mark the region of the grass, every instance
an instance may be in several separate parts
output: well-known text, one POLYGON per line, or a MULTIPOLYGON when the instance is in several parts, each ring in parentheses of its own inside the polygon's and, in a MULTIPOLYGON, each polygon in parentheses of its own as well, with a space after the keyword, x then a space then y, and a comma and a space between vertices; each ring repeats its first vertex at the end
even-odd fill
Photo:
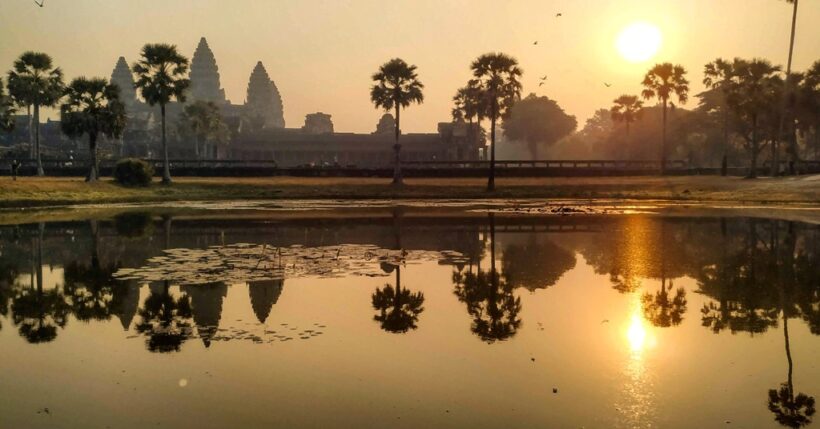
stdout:
POLYGON ((700 176, 652 177, 591 177, 497 178, 497 192, 485 192, 486 180, 478 178, 436 178, 406 179, 406 186, 398 189, 390 186, 390 179, 376 178, 312 178, 290 177, 249 178, 176 178, 174 184, 166 187, 156 183, 146 188, 124 188, 107 179, 96 183, 86 183, 80 178, 24 177, 14 181, 7 177, 0 178, 0 208, 9 208, 103 204, 184 201, 302 199, 473 199, 503 198, 651 200, 751 204, 787 204, 818 205, 820 201, 820 175, 746 180, 734 177, 700 176))

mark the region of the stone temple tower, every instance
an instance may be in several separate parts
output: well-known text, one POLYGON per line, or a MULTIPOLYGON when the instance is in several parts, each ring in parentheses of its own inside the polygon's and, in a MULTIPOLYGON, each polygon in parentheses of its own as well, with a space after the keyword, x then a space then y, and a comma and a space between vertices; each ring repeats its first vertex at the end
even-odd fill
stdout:
POLYGON ((279 91, 275 84, 270 78, 261 61, 256 64, 256 65, 250 76, 247 91, 245 106, 245 114, 252 117, 264 119, 264 128, 285 128, 285 123, 283 112, 283 104, 279 91))
POLYGON ((137 104, 136 91, 134 84, 133 76, 129 67, 124 57, 120 56, 111 75, 111 82, 119 86, 120 90, 120 97, 126 108, 130 113, 137 104))
POLYGON ((213 53, 209 47, 206 39, 202 37, 193 55, 191 63, 190 78, 191 82, 188 94, 189 101, 210 101, 220 105, 227 103, 225 93, 220 84, 220 77, 217 64, 213 53))

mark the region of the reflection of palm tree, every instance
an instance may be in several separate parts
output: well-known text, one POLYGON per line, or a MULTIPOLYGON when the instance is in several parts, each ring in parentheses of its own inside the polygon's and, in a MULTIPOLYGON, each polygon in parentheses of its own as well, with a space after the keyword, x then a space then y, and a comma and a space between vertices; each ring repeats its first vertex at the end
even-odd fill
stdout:
POLYGON ((374 316, 374 320, 380 323, 383 330, 394 333, 402 333, 416 329, 419 314, 423 312, 424 296, 422 292, 411 292, 410 290, 401 288, 400 266, 395 266, 396 278, 396 289, 387 283, 383 288, 376 289, 372 295, 372 307, 380 312, 374 316))
POLYGON ((40 343, 53 341, 57 335, 57 327, 64 328, 67 322, 67 317, 70 311, 70 307, 66 302, 63 294, 58 289, 51 289, 47 291, 43 290, 42 251, 42 244, 44 229, 44 224, 40 224, 39 235, 35 240, 34 245, 35 260, 32 275, 32 283, 30 288, 21 290, 12 298, 12 305, 13 323, 19 327, 20 335, 26 338, 31 343, 40 343))
POLYGON ((508 283, 502 280, 496 269, 495 258, 495 229, 493 213, 489 214, 490 224, 491 269, 489 272, 478 269, 475 273, 471 272, 463 273, 457 272, 452 275, 455 285, 455 293, 459 300, 467 304, 468 313, 474 318, 471 330, 483 340, 489 343, 505 340, 515 335, 521 323, 518 314, 521 309, 520 299, 513 296, 513 287, 508 283))
POLYGON ((136 325, 137 332, 148 336, 147 345, 149 351, 156 352, 166 352, 179 351, 182 343, 192 336, 192 308, 190 298, 186 293, 177 298, 172 297, 169 292, 169 282, 165 280, 162 291, 158 293, 152 290, 150 295, 146 298, 142 309, 138 312, 140 319, 136 325))
POLYGON ((682 322, 686 307, 687 302, 685 289, 679 287, 675 292, 673 296, 671 295, 673 284, 670 280, 668 289, 665 284, 666 280, 662 279, 661 287, 659 291, 654 294, 646 293, 641 298, 644 316, 651 323, 657 327, 667 327, 679 325, 682 322))
POLYGON ((792 380, 793 368, 793 363, 791 355, 788 330, 788 319, 784 310, 783 319, 784 333, 786 354, 788 362, 788 375, 787 382, 781 384, 779 389, 770 389, 768 393, 768 408, 774 415, 777 422, 783 426, 794 428, 798 428, 809 425, 815 412, 815 401, 814 397, 802 393, 794 394, 793 379, 792 380))

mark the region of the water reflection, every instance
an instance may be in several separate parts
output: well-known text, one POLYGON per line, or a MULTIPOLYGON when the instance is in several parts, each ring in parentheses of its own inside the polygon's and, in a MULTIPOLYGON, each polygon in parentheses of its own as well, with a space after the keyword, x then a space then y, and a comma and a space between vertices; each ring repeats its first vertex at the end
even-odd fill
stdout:
POLYGON ((418 316, 423 312, 424 295, 420 292, 413 292, 406 288, 401 288, 401 265, 396 265, 384 263, 382 267, 387 273, 395 272, 395 290, 390 284, 386 284, 381 288, 376 288, 371 297, 372 307, 379 312, 373 317, 375 321, 379 322, 382 329, 387 332, 396 333, 404 333, 408 331, 417 329, 418 316))
POLYGON ((149 351, 163 353, 180 351, 181 345, 193 335, 193 311, 190 297, 185 293, 175 296, 170 293, 170 282, 166 281, 161 284, 152 284, 150 293, 138 313, 139 319, 135 326, 137 332, 147 337, 146 346, 149 351))

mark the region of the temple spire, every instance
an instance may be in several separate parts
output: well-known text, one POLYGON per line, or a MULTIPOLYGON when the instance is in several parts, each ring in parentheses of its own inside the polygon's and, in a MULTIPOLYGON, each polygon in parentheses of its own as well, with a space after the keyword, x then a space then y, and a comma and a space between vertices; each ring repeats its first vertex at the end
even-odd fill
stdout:
POLYGON ((137 104, 136 91, 132 73, 124 57, 120 56, 111 75, 111 82, 117 85, 120 89, 120 98, 125 105, 127 110, 131 110, 137 104))
POLYGON ((264 119, 264 127, 269 128, 285 128, 285 123, 283 113, 283 103, 278 89, 275 84, 270 78, 263 64, 260 60, 256 65, 250 76, 247 91, 245 106, 245 114, 252 118, 264 119))
POLYGON ((199 100, 206 101, 210 101, 219 104, 223 104, 227 103, 225 93, 220 84, 220 77, 215 57, 209 46, 204 36, 200 40, 192 58, 190 76, 191 83, 190 87, 189 98, 193 101, 199 100))

